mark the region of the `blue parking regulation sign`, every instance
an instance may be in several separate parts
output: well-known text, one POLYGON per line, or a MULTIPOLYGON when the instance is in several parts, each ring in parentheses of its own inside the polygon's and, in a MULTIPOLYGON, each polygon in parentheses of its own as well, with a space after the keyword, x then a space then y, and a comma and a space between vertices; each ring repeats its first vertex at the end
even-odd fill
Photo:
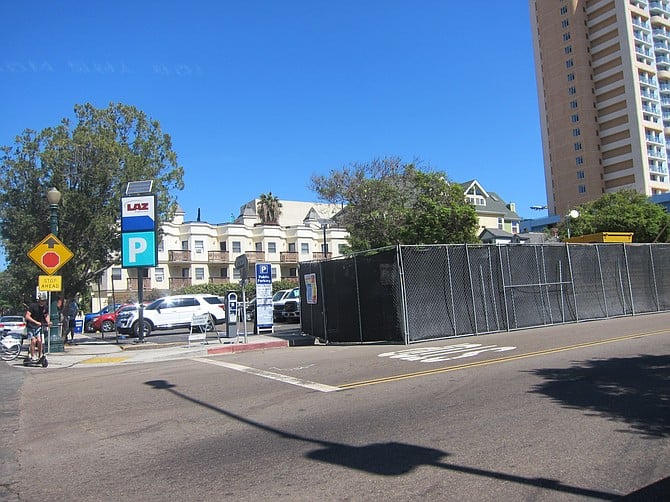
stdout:
POLYGON ((155 267, 157 263, 156 232, 144 232, 122 233, 122 267, 126 268, 139 267, 155 267))
POLYGON ((273 331, 273 312, 272 289, 272 268, 271 264, 265 263, 258 263, 256 266, 256 325, 259 333, 262 331, 273 331))

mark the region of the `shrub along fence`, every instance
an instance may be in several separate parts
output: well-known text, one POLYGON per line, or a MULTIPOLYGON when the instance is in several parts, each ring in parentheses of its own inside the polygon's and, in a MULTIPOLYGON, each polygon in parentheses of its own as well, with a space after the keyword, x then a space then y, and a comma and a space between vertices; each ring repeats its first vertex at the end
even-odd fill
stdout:
POLYGON ((299 270, 301 290, 301 320, 303 332, 327 342, 363 342, 386 341, 403 343, 513 330, 517 329, 670 310, 670 244, 560 244, 398 246, 379 249, 332 260, 301 263, 299 270))

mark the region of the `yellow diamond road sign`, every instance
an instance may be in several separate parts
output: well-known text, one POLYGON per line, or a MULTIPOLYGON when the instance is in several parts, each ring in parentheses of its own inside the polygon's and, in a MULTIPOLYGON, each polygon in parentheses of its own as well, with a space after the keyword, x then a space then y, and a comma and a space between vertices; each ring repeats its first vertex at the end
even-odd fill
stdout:
POLYGON ((49 234, 38 244, 32 249, 28 253, 29 258, 43 270, 47 275, 52 275, 73 257, 73 253, 53 234, 49 234))

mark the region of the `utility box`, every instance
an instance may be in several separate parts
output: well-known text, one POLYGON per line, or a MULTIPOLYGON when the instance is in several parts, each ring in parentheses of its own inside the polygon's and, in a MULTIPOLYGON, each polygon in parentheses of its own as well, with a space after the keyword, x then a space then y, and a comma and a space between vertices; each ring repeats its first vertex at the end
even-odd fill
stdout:
POLYGON ((82 334, 83 332, 84 321, 84 317, 80 314, 78 314, 75 318, 73 330, 74 334, 82 334))

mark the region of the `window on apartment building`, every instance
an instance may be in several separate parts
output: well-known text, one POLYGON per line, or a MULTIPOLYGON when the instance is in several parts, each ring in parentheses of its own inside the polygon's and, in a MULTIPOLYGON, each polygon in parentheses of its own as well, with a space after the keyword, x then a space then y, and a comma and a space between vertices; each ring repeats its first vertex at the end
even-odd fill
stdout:
POLYGON ((204 241, 200 240, 196 240, 194 243, 195 249, 195 253, 198 254, 202 254, 204 251, 204 241))
POLYGON ((577 151, 582 150, 582 146, 581 142, 577 142, 575 143, 574 144, 574 150, 577 151))
POLYGON ((339 243, 341 244, 338 244, 338 254, 342 255, 343 254, 345 253, 347 244, 346 246, 346 244, 339 243))
POLYGON ((566 68, 570 68, 574 66, 574 61, 571 59, 570 59, 566 61, 566 68))
POLYGON ((576 94, 576 87, 569 87, 568 90, 569 95, 573 95, 576 94))
POLYGON ((309 243, 301 243, 301 254, 309 254, 309 243))
POLYGON ((564 19, 564 21, 563 19, 561 25, 563 28, 567 28, 569 26, 569 22, 568 19, 564 19))
POLYGON ((261 242, 257 242, 253 245, 255 246, 255 251, 258 252, 262 252, 263 250, 263 243, 261 242))
POLYGON ((181 277, 184 278, 189 278, 190 276, 190 269, 188 268, 182 268, 181 271, 181 277))
POLYGON ((574 73, 569 73, 567 76, 567 80, 570 81, 574 81, 575 77, 574 73))
POLYGON ((277 246, 276 242, 268 242, 268 253, 271 254, 276 254, 277 250, 277 246))
POLYGON ((227 251, 227 243, 226 241, 222 241, 219 243, 220 251, 227 251))
POLYGON ((182 241, 181 244, 181 250, 187 250, 189 249, 188 242, 189 241, 182 241))
POLYGON ((289 277, 297 277, 297 268, 289 268, 289 277))
POLYGON ((498 218, 498 229, 504 229, 504 219, 502 218, 498 218))
POLYGON ((296 244, 295 242, 293 243, 289 243, 288 246, 288 251, 291 252, 296 252, 296 244))
POLYGON ((578 192, 581 193, 586 193, 586 186, 584 185, 579 185, 578 188, 578 192))
POLYGON ((232 252, 235 253, 241 253, 241 242, 239 241, 233 241, 232 244, 232 252))
POLYGON ((585 178, 585 174, 583 170, 579 170, 578 172, 577 170, 577 179, 583 179, 585 178))
POLYGON ((565 55, 570 54, 572 53, 572 47, 569 45, 564 48, 565 55))
POLYGON ((112 268, 112 272, 111 276, 112 280, 121 280, 122 276, 122 269, 120 268, 112 268))
POLYGON ((276 280, 277 278, 277 267, 273 266, 271 266, 271 276, 273 280, 276 280))
POLYGON ((228 269, 226 268, 220 268, 219 275, 219 277, 223 278, 227 278, 228 276, 228 269))
POLYGON ((571 115, 571 122, 574 123, 579 122, 579 114, 575 114, 571 115))
POLYGON ((203 267, 196 267, 195 270, 195 279, 200 281, 204 280, 205 273, 203 267))
POLYGON ((517 222, 513 222, 511 223, 512 233, 519 233, 519 223, 517 222))
POLYGON ((566 15, 568 11, 567 6, 563 6, 562 8, 561 6, 560 13, 562 15, 566 15))
POLYGON ((566 41, 570 40, 571 36, 570 38, 570 34, 571 33, 567 32, 563 34, 563 40, 566 41))
POLYGON ((164 282, 164 269, 162 268, 155 268, 154 271, 154 276, 155 282, 159 283, 160 282, 164 282))
POLYGON ((584 163, 583 157, 581 156, 577 156, 575 160, 576 160, 576 165, 580 165, 584 163))
POLYGON ((577 137, 580 136, 581 132, 580 133, 580 128, 574 128, 572 132, 573 137, 577 137))
POLYGON ((570 108, 575 109, 578 107, 578 101, 576 100, 572 100, 570 103, 570 108))

